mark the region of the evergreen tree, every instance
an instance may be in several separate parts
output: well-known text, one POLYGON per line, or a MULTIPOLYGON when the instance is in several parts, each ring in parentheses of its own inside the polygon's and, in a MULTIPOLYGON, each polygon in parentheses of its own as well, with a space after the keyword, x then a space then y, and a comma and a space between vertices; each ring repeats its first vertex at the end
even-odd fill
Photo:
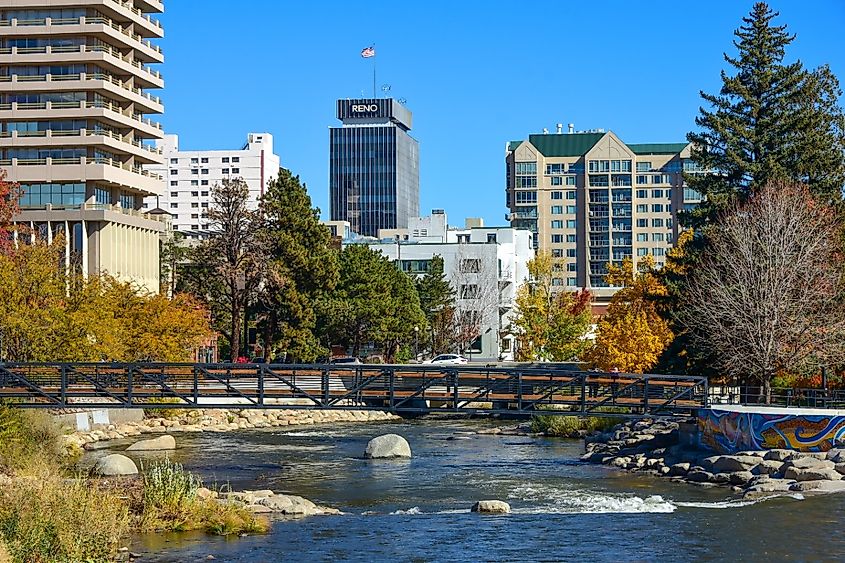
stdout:
POLYGON ((722 87, 718 95, 701 92, 702 97, 712 109, 701 108, 696 122, 701 131, 688 134, 688 140, 693 143, 692 156, 703 172, 688 174, 686 180, 689 185, 706 196, 708 202, 690 216, 692 224, 699 224, 712 217, 715 210, 736 196, 743 199, 772 180, 794 180, 808 183, 812 192, 832 201, 841 201, 841 191, 845 182, 845 123, 842 110, 836 103, 840 94, 838 81, 826 66, 812 72, 805 70, 800 61, 785 65, 786 48, 795 38, 782 26, 774 26, 772 20, 779 15, 762 2, 757 2, 735 34, 738 57, 724 56, 726 62, 737 71, 731 75, 722 70, 722 87))
POLYGON ((338 278, 337 251, 333 248, 330 232, 319 220, 320 210, 313 207, 305 185, 287 169, 280 169, 278 177, 270 182, 261 204, 263 219, 262 238, 267 246, 271 258, 261 296, 261 312, 259 326, 264 338, 266 357, 275 349, 283 352, 290 358, 301 361, 313 361, 328 351, 320 343, 315 332, 317 325, 316 302, 335 288, 338 278))
POLYGON ((454 323, 455 305, 455 290, 447 280, 444 270, 444 262, 441 256, 434 256, 430 262, 429 271, 416 280, 416 289, 420 303, 420 307, 426 319, 429 330, 421 335, 424 341, 428 341, 431 354, 433 355, 451 350, 455 329, 454 323))
POLYGON ((425 316, 420 308, 419 299, 411 279, 378 251, 373 250, 363 245, 349 245, 340 254, 340 276, 335 292, 326 298, 321 309, 321 319, 331 343, 346 346, 354 356, 359 356, 368 344, 380 347, 387 360, 391 361, 402 344, 413 342, 415 326, 425 328, 425 316))

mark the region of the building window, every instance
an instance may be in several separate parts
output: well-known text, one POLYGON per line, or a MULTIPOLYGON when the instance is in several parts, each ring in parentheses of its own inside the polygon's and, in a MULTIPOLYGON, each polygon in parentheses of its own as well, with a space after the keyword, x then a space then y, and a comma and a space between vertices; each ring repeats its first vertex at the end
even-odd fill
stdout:
POLYGON ((655 256, 664 256, 665 254, 665 248, 659 247, 657 247, 652 249, 654 257, 655 256))
POLYGON ((576 287, 577 285, 577 278, 573 277, 568 277, 567 280, 567 284, 565 284, 569 287, 576 287))
POLYGON ((194 208, 198 208, 198 203, 191 203, 191 207, 194 208))
POLYGON ((557 277, 553 277, 551 281, 553 286, 561 286, 563 285, 563 281, 562 279, 557 277))
POLYGON ((537 200, 537 191, 517 191, 515 201, 516 204, 536 204, 537 200))
POLYGON ((563 228, 563 221, 561 220, 555 220, 551 221, 551 228, 554 229, 559 229, 563 228))
POLYGON ((600 172, 610 172, 610 160, 590 160, 589 163, 589 173, 600 172))
POLYGON ((570 234, 566 235, 566 241, 569 243, 575 243, 577 240, 577 235, 573 234, 570 234))
POLYGON ((565 255, 563 249, 558 248, 554 248, 553 250, 552 248, 552 256, 555 258, 561 258, 565 255))
POLYGON ((562 200, 563 198, 563 192, 559 191, 555 191, 551 192, 551 199, 554 200, 562 200))
POLYGON ((648 253, 648 249, 646 248, 637 248, 637 256, 641 256, 639 257, 646 256, 648 253))
POLYGON ((561 163, 554 164, 546 164, 546 175, 559 175, 565 173, 565 164, 561 163))
POLYGON ((209 181, 207 180, 201 180, 201 184, 202 186, 206 186, 209 185, 209 181))
POLYGON ((663 190, 656 189, 658 190, 652 190, 651 194, 652 198, 663 198, 663 190))
POLYGON ((656 184, 668 183, 668 176, 666 175, 653 175, 652 177, 652 181, 655 185, 656 184))
POLYGON ((566 199, 571 200, 575 200, 576 198, 576 192, 574 191, 567 191, 566 194, 566 199))
POLYGON ((563 185, 563 178, 560 176, 555 176, 551 177, 551 185, 554 186, 558 186, 563 185))
POLYGON ((487 243, 497 243, 497 237, 496 233, 488 233, 487 236, 487 243))
POLYGON ((198 169, 192 169, 191 172, 192 175, 198 175, 199 171, 198 169))
POLYGON ((201 172, 203 175, 207 175, 209 172, 209 170, 207 169, 202 169, 201 172))
POLYGON ((571 248, 573 249, 567 249, 566 253, 568 258, 575 258, 577 255, 577 249, 571 248))
POLYGON ((205 197, 209 195, 209 192, 207 191, 203 191, 202 193, 201 191, 201 196, 205 197))
POLYGON ((170 186, 174 187, 177 186, 178 186, 178 181, 170 181, 170 186))
POLYGON ((195 191, 192 191, 191 194, 192 197, 197 197, 199 196, 199 192, 195 191))
POLYGON ((235 174, 239 174, 239 168, 232 168, 232 173, 235 174))
POLYGON ((568 205, 566 208, 566 213, 569 214, 575 214, 576 212, 576 206, 574 205, 568 205))
POLYGON ((201 208, 208 208, 209 206, 210 205, 206 202, 202 202, 204 203, 201 203, 201 208))
POLYGON ((652 241, 655 242, 663 242, 664 240, 664 234, 662 233, 652 233, 652 241))
POLYGON ((571 262, 567 264, 567 271, 571 272, 575 272, 577 271, 577 267, 576 263, 573 263, 571 262))
POLYGON ((566 179, 566 185, 569 186, 575 186, 576 184, 576 177, 574 176, 567 176, 566 179))
POLYGON ((191 180, 190 186, 197 186, 199 182, 196 180, 191 180))
POLYGON ((551 237, 553 245, 554 244, 560 244, 564 242, 564 236, 559 234, 553 234, 551 237))
POLYGON ((135 204, 136 200, 135 195, 126 193, 127 192, 121 192, 119 198, 120 207, 127 209, 135 209, 135 204))
POLYGON ((611 164, 610 172, 631 172, 631 160, 612 160, 610 164, 611 164))
POLYGON ((176 158, 171 158, 170 160, 170 164, 173 165, 177 165, 178 163, 178 159, 176 158))
POLYGON ((515 162, 515 175, 536 175, 537 171, 537 167, 536 162, 515 162))
POLYGON ((460 272, 465 273, 479 273, 481 270, 481 260, 476 258, 470 259, 462 259, 460 262, 460 272))
POLYGON ((576 228, 576 220, 571 219, 566 221, 566 228, 568 228, 572 229, 576 228))
POLYGON ((174 198, 178 197, 178 192, 170 192, 170 196, 174 198))
POLYGON ((652 227, 663 227, 664 225, 664 220, 662 219, 652 219, 652 227))
POLYGON ((652 212, 657 213, 661 213, 665 210, 663 204, 652 204, 652 212))
POLYGON ((176 203, 170 203, 170 208, 173 209, 178 208, 178 204, 176 203))
POLYGON ((639 172, 647 172, 651 170, 652 168, 652 163, 648 161, 640 161, 642 162, 637 162, 636 167, 636 171, 639 172))
POLYGON ((536 176, 517 176, 516 179, 516 188, 524 189, 527 188, 536 188, 537 184, 537 180, 536 176))
POLYGON ((648 240, 648 233, 638 233, 637 236, 637 241, 640 242, 647 242, 648 240))
POLYGON ((191 158, 190 162, 192 163, 190 164, 198 164, 198 158, 191 158))
POLYGON ((607 175, 589 175, 589 185, 592 187, 605 187, 609 186, 609 180, 607 175))
POLYGON ((229 157, 223 157, 222 160, 223 163, 229 163, 230 161, 229 157))
POLYGON ((176 169, 171 169, 170 171, 170 175, 178 175, 178 170, 176 169))
POLYGON ((648 209, 648 205, 644 204, 638 204, 636 207, 636 211, 639 213, 647 213, 648 209))
POLYGON ((209 159, 207 157, 203 157, 202 159, 201 157, 201 163, 206 164, 204 163, 208 163, 209 159))
POLYGON ((460 288, 460 293, 461 299, 476 299, 480 298, 480 287, 476 284, 463 284, 460 288))
POLYGON ((238 163, 239 161, 239 157, 232 157, 232 162, 234 163, 238 163))
POLYGON ((639 185, 648 184, 648 176, 644 175, 637 175, 636 178, 636 183, 639 185))
POLYGON ((556 215, 564 214, 563 213, 563 206, 557 205, 551 207, 551 214, 556 215))
POLYGON ((95 187, 95 203, 103 205, 111 204, 111 194, 110 190, 98 187, 95 187))
POLYGON ((645 199, 648 198, 648 190, 637 190, 636 193, 636 197, 641 199, 645 199))
POLYGON ((222 170, 222 174, 226 175, 230 174, 230 169, 228 168, 223 168, 222 170))
POLYGON ((410 274, 424 274, 429 272, 430 268, 430 260, 402 260, 400 263, 400 269, 404 272, 410 274))
POLYGON ((640 228, 646 228, 648 225, 648 220, 643 218, 644 219, 637 219, 637 227, 640 228))

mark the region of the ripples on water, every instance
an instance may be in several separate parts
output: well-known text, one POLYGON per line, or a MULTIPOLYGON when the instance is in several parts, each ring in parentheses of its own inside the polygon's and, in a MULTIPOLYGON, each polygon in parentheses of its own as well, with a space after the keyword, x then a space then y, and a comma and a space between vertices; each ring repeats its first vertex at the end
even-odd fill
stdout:
POLYGON ((845 503, 842 496, 811 498, 795 497, 753 502, 740 500, 724 488, 707 489, 643 475, 634 475, 577 461, 583 447, 579 441, 481 435, 472 433, 489 422, 420 420, 407 423, 308 429, 300 431, 270 430, 182 437, 175 458, 210 483, 230 483, 234 489, 265 488, 299 495, 346 512, 344 516, 275 522, 270 535, 235 539, 213 538, 198 534, 141 537, 133 548, 144 553, 143 562, 202 561, 213 554, 217 561, 261 562, 278 561, 564 561, 815 560, 836 560, 844 544, 839 531, 845 526, 845 503), (407 437, 415 456, 412 460, 368 461, 361 457, 368 439, 391 431, 407 437), (469 512, 470 505, 483 498, 509 501, 514 512, 507 516, 480 516, 469 512))

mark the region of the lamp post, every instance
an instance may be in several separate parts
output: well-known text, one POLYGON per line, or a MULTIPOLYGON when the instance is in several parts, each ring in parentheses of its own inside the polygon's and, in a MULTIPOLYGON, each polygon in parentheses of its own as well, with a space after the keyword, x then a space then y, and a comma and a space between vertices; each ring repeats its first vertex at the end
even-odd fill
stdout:
POLYGON ((418 359, 418 346, 419 330, 420 330, 419 326, 414 325, 415 341, 415 350, 414 348, 415 354, 414 358, 416 362, 418 359))

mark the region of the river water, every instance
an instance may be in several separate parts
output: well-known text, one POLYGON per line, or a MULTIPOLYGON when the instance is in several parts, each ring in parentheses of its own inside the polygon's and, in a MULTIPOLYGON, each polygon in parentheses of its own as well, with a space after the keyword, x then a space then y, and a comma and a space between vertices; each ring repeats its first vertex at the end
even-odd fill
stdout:
POLYGON ((200 562, 212 555, 219 561, 258 562, 293 561, 591 561, 790 560, 807 561, 838 560, 845 546, 845 496, 780 498, 746 503, 723 488, 704 488, 579 462, 584 447, 581 441, 525 437, 476 435, 475 430, 495 424, 487 421, 421 420, 390 424, 258 430, 238 433, 183 436, 173 458, 201 476, 206 484, 230 484, 233 489, 266 489, 303 496, 317 503, 342 509, 346 515, 274 522, 269 535, 226 539, 197 534, 150 535, 137 538, 132 547, 146 562, 200 562), (361 456, 369 438, 391 432, 399 433, 409 440, 415 457, 405 461, 366 461, 361 456), (506 516, 481 516, 468 512, 474 501, 497 498, 509 502, 514 512, 506 516))

